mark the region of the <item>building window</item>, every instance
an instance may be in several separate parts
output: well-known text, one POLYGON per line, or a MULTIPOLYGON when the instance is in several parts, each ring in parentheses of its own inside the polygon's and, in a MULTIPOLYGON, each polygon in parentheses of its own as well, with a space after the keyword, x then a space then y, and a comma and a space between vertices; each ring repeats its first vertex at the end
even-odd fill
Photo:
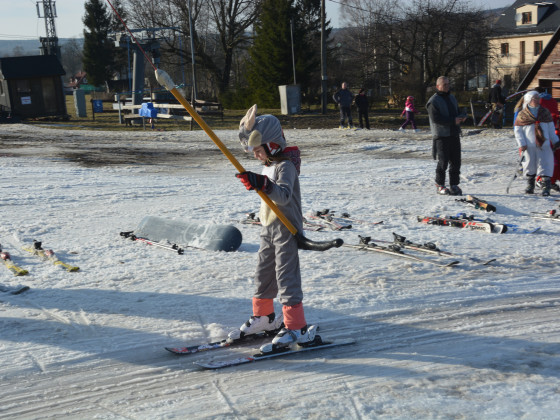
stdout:
POLYGON ((525 41, 520 41, 520 64, 524 64, 525 62, 525 41))
POLYGON ((522 19, 521 23, 524 24, 531 24, 532 22, 532 12, 523 12, 522 15, 522 19))
POLYGON ((543 49, 543 42, 541 41, 535 41, 534 44, 534 55, 537 56, 541 54, 543 49))
POLYGON ((509 54, 509 43, 502 43, 501 46, 501 55, 504 56, 508 56, 509 54))

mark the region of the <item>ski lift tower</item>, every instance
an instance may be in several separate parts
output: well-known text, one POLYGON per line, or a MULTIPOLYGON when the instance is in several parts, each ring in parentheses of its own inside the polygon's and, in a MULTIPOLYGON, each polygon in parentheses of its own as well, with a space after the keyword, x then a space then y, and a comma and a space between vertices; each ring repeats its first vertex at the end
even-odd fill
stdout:
POLYGON ((38 18, 45 18, 46 37, 40 37, 41 47, 40 46, 41 55, 55 55, 60 60, 61 56, 60 51, 60 47, 58 44, 58 38, 56 35, 55 23, 56 13, 56 8, 55 1, 49 0, 41 0, 36 3, 38 18))

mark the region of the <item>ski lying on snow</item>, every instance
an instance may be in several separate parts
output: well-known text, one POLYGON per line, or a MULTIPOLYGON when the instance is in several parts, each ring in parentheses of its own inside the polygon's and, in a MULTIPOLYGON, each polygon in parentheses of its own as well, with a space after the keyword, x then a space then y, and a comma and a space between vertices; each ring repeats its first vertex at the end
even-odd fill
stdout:
POLYGON ((53 250, 46 250, 42 248, 42 242, 37 241, 33 239, 33 244, 28 246, 28 245, 23 246, 22 249, 35 255, 39 257, 43 260, 52 262, 53 264, 61 267, 65 269, 70 272, 74 272, 79 270, 79 267, 70 265, 58 259, 56 255, 53 250))
POLYGON ((372 225, 376 225, 383 224, 383 221, 379 221, 375 222, 372 221, 362 220, 351 217, 349 213, 344 212, 337 216, 335 212, 329 209, 323 209, 323 210, 311 212, 310 215, 311 218, 319 219, 331 224, 333 226, 333 230, 349 229, 352 227, 351 223, 365 224, 372 225))
POLYGON ((489 212, 496 212, 496 208, 494 205, 490 204, 487 202, 476 197, 467 194, 466 198, 460 199, 456 199, 456 201, 463 202, 475 208, 476 209, 483 210, 489 212))
POLYGON ((22 285, 14 286, 8 286, 0 285, 0 292, 7 293, 14 295, 18 295, 28 290, 31 290, 29 286, 22 285))
POLYGON ((14 264, 9 253, 5 251, 2 251, 2 247, 0 244, 0 258, 5 265, 15 276, 19 276, 28 274, 28 271, 14 264))
POLYGON ((412 254, 403 252, 401 246, 395 243, 392 243, 387 246, 381 246, 371 241, 371 238, 360 236, 360 243, 356 245, 347 244, 343 244, 343 246, 351 248, 375 252, 382 253, 403 258, 414 260, 419 262, 428 263, 441 267, 452 267, 460 263, 459 261, 452 261, 448 263, 441 262, 426 258, 422 258, 412 254))
POLYGON ((328 214, 329 210, 325 210, 321 211, 309 212, 306 216, 307 217, 314 220, 318 220, 320 223, 324 224, 332 230, 340 230, 351 229, 352 225, 345 222, 341 223, 335 220, 332 214, 328 214))
POLYGON ((235 366, 269 359, 273 358, 290 356, 306 352, 319 350, 346 345, 354 344, 356 340, 350 339, 345 339, 329 341, 323 341, 320 336, 316 336, 315 344, 303 347, 295 344, 293 347, 279 348, 271 352, 264 353, 262 352, 257 353, 250 356, 245 356, 222 360, 204 360, 192 362, 196 365, 205 369, 212 369, 212 370, 235 366))
POLYGON ((499 224, 486 220, 478 220, 471 216, 463 215, 457 216, 418 216, 417 218, 418 222, 431 225, 448 226, 480 231, 488 233, 504 233, 508 230, 507 226, 503 224, 499 224))
MULTIPOLYGON (((402 248, 422 252, 439 256, 458 257, 463 257, 463 256, 452 253, 448 251, 442 250, 436 246, 434 242, 416 243, 409 240, 405 237, 399 234, 393 233, 394 238, 394 242, 371 238, 372 242, 395 244, 402 248)), ((482 265, 487 265, 497 260, 495 258, 484 260, 466 255, 466 258, 474 262, 479 263, 482 265)))
MULTIPOLYGON (((304 218, 303 220, 304 230, 313 231, 319 231, 325 229, 331 229, 329 225, 318 223, 314 223, 309 221, 304 218)), ((248 213, 247 218, 241 221, 241 223, 261 226, 261 222, 255 213, 248 213)))
POLYGON ((246 344, 250 342, 266 339, 266 338, 270 339, 276 335, 281 329, 277 329, 268 332, 248 335, 240 339, 234 340, 224 339, 220 341, 211 342, 202 344, 185 347, 165 347, 166 350, 177 355, 188 355, 201 352, 213 350, 217 350, 222 348, 238 346, 246 344))
POLYGON ((545 212, 547 213, 536 212, 532 212, 530 213, 531 217, 540 219, 551 220, 560 221, 560 214, 554 209, 552 210, 545 212))

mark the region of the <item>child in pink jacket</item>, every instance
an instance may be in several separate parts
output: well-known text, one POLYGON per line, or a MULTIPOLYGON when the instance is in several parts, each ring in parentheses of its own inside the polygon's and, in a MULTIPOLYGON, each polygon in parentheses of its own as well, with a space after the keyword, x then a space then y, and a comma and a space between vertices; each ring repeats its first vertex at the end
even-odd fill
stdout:
POLYGON ((404 110, 402 111, 401 116, 406 115, 406 119, 399 129, 399 131, 404 131, 409 122, 416 133, 418 130, 415 121, 414 113, 418 113, 414 105, 414 96, 408 96, 406 101, 404 110))

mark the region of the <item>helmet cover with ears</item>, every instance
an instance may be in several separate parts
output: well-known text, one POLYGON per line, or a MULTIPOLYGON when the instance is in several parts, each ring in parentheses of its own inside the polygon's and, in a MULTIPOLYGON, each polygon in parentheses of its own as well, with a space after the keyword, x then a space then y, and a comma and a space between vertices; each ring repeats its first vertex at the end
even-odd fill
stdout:
POLYGON ((268 154, 273 156, 285 149, 287 145, 285 140, 280 122, 275 116, 269 114, 256 117, 257 109, 257 104, 250 108, 245 116, 241 119, 239 134, 240 141, 246 152, 251 151, 253 147, 263 145, 268 154))

